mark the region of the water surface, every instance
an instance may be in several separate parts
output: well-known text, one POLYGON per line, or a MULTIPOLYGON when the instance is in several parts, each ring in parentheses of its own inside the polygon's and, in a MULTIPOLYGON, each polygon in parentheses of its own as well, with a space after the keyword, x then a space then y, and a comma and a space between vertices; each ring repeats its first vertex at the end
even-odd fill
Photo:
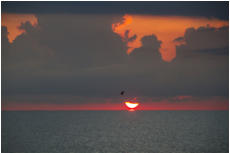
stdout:
POLYGON ((2 112, 2 152, 5 153, 228 153, 229 118, 228 111, 137 111, 133 112, 119 111, 17 111, 10 112, 2 112))

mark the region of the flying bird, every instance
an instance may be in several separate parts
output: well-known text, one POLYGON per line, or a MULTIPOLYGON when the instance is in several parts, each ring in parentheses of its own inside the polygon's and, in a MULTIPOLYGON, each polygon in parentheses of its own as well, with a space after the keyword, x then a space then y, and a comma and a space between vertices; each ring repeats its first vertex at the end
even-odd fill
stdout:
POLYGON ((125 91, 121 91, 120 95, 124 95, 125 91))

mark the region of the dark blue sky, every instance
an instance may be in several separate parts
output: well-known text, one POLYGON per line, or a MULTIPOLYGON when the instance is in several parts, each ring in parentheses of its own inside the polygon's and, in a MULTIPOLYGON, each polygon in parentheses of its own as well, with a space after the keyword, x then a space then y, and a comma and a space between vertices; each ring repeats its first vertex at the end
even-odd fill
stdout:
POLYGON ((97 13, 102 14, 114 14, 112 13, 118 14, 118 13, 122 14, 126 13, 135 14, 143 14, 166 15, 174 15, 195 16, 216 17, 222 19, 228 20, 228 14, 229 2, 217 2, 219 1, 213 2, 214 1, 206 2, 170 2, 164 1, 166 2, 153 2, 149 1, 143 2, 128 2, 122 1, 124 2, 2 2, 2 12, 21 13, 84 13, 93 14, 97 13))

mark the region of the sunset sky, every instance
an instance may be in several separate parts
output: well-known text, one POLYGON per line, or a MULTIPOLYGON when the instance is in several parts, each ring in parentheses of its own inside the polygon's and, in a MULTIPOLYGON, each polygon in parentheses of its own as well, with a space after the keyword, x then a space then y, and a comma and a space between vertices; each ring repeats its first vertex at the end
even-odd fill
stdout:
POLYGON ((1 29, 2 47, 2 110, 125 110, 124 101, 129 98, 135 98, 140 104, 138 110, 228 110, 229 106, 229 31, 228 2, 197 2, 192 2, 2 2, 1 29), (119 94, 124 90, 124 96, 119 94))

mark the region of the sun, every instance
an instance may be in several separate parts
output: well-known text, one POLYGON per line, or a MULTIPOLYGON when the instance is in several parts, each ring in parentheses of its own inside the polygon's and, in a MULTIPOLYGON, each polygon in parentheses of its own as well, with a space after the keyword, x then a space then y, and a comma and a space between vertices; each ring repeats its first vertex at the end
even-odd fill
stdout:
POLYGON ((136 102, 126 101, 125 104, 127 108, 134 111, 139 105, 140 104, 136 102))

